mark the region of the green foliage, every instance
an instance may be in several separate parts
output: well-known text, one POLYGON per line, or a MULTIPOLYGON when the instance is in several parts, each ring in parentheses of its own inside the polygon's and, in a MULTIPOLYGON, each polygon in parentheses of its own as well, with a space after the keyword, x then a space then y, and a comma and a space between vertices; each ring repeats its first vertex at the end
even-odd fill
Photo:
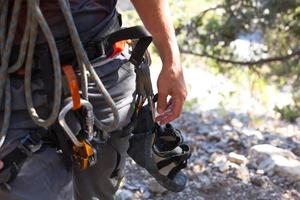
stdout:
POLYGON ((274 110, 279 113, 280 113, 281 117, 281 118, 285 120, 294 123, 292 122, 296 122, 296 119, 300 117, 300 108, 296 106, 293 106, 290 105, 286 106, 282 108, 275 107, 274 110))
MULTIPOLYGON (((286 85, 291 85, 293 89, 293 94, 295 102, 300 105, 300 65, 299 59, 300 55, 300 0, 221 0, 220 4, 213 6, 194 16, 187 22, 178 23, 176 29, 180 43, 180 47, 183 52, 210 58, 209 63, 218 73, 222 73, 236 77, 236 69, 247 68, 255 74, 259 80, 253 79, 254 82, 262 88, 267 83, 276 83, 279 89, 286 85), (242 38, 250 43, 251 50, 245 49, 239 49, 239 53, 233 44, 236 40, 242 38), (241 53, 248 54, 247 57, 241 55, 241 53), (266 61, 268 57, 273 62, 266 61), (244 66, 241 62, 247 62, 244 66), (255 38, 251 41, 249 37, 255 38)), ((290 106, 282 110, 276 109, 284 117, 290 120, 297 116, 292 109, 298 110, 290 106)))

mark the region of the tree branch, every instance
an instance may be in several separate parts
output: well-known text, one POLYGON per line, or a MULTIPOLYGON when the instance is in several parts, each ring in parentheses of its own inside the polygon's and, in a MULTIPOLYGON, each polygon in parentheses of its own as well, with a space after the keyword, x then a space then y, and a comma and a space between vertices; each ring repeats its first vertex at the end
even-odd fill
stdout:
POLYGON ((300 56, 300 49, 294 51, 290 54, 281 56, 277 56, 268 58, 264 58, 252 61, 240 61, 228 59, 223 58, 211 55, 207 53, 199 53, 188 50, 180 49, 181 53, 188 54, 196 56, 205 57, 215 60, 218 62, 234 64, 241 65, 246 65, 250 66, 255 65, 261 65, 265 63, 276 62, 282 62, 286 60, 290 59, 294 57, 300 56))
MULTIPOLYGON (((217 5, 213 7, 207 9, 200 12, 199 15, 200 17, 198 18, 203 18, 208 12, 213 11, 220 9, 224 9, 226 6, 224 4, 220 4, 218 5, 217 5)), ((240 2, 241 1, 235 1, 229 4, 231 5, 229 6, 234 5, 240 2)))
POLYGON ((200 18, 201 18, 207 14, 208 12, 217 10, 222 8, 226 8, 225 7, 223 4, 219 4, 221 5, 218 5, 214 7, 209 8, 200 12, 199 16, 200 15, 199 19, 200 18))

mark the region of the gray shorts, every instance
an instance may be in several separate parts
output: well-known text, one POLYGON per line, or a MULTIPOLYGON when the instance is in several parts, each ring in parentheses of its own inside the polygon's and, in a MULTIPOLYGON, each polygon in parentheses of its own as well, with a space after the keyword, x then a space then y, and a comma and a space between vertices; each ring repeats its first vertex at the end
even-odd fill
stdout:
MULTIPOLYGON (((106 144, 100 144, 97 146, 98 154, 98 161, 96 165, 84 171, 80 171, 74 167, 71 171, 66 171, 61 154, 57 153, 55 148, 44 145, 42 151, 36 153, 30 158, 26 160, 17 177, 11 184, 11 192, 0 188, 0 200, 70 200, 75 198, 77 200, 94 200, 101 199, 108 200, 113 199, 113 196, 117 189, 120 181, 123 176, 123 170, 125 163, 125 158, 128 147, 128 137, 121 138, 121 128, 129 123, 132 112, 131 105, 135 88, 135 75, 133 66, 127 62, 124 62, 124 57, 120 56, 117 59, 103 66, 95 68, 98 74, 115 101, 120 114, 120 129, 111 133, 111 137, 106 144)), ((38 128, 32 122, 26 110, 24 92, 23 80, 16 79, 12 80, 13 106, 13 110, 9 132, 6 142, 22 137, 30 131, 38 128)), ((105 122, 109 122, 113 119, 110 110, 105 102, 102 98, 91 99, 96 116, 105 122)), ((47 98, 38 91, 43 89, 43 81, 39 80, 34 80, 32 84, 35 102, 39 111, 43 112, 47 103, 47 98)), ((0 124, 2 120, 3 111, 0 111, 0 124)), ((89 92, 93 92, 92 88, 89 92)))

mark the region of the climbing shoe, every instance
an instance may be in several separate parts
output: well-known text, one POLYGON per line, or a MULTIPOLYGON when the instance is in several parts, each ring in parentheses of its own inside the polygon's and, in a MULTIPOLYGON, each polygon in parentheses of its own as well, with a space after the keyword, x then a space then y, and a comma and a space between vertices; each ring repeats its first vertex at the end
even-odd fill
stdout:
POLYGON ((163 126, 161 126, 154 122, 149 107, 143 107, 135 124, 132 136, 130 138, 130 146, 127 154, 139 165, 144 168, 155 178, 157 182, 168 190, 175 192, 180 192, 185 188, 187 181, 187 177, 181 170, 187 166, 187 161, 191 155, 190 149, 188 145, 184 143, 183 138, 180 131, 176 129, 170 124, 163 126))

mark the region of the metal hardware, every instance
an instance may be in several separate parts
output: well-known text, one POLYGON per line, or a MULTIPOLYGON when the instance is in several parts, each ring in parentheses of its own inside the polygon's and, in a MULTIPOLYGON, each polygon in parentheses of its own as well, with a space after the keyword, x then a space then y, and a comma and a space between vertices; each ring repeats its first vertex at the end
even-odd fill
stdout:
MULTIPOLYGON (((62 109, 59 115, 58 119, 59 123, 65 131, 75 146, 81 147, 83 146, 81 142, 78 140, 76 136, 72 131, 66 122, 65 117, 68 112, 73 109, 73 101, 69 101, 62 109)), ((86 117, 87 129, 88 137, 88 141, 91 141, 95 135, 94 130, 94 119, 93 108, 91 103, 85 100, 81 99, 80 102, 83 108, 85 108, 87 111, 86 117)))

